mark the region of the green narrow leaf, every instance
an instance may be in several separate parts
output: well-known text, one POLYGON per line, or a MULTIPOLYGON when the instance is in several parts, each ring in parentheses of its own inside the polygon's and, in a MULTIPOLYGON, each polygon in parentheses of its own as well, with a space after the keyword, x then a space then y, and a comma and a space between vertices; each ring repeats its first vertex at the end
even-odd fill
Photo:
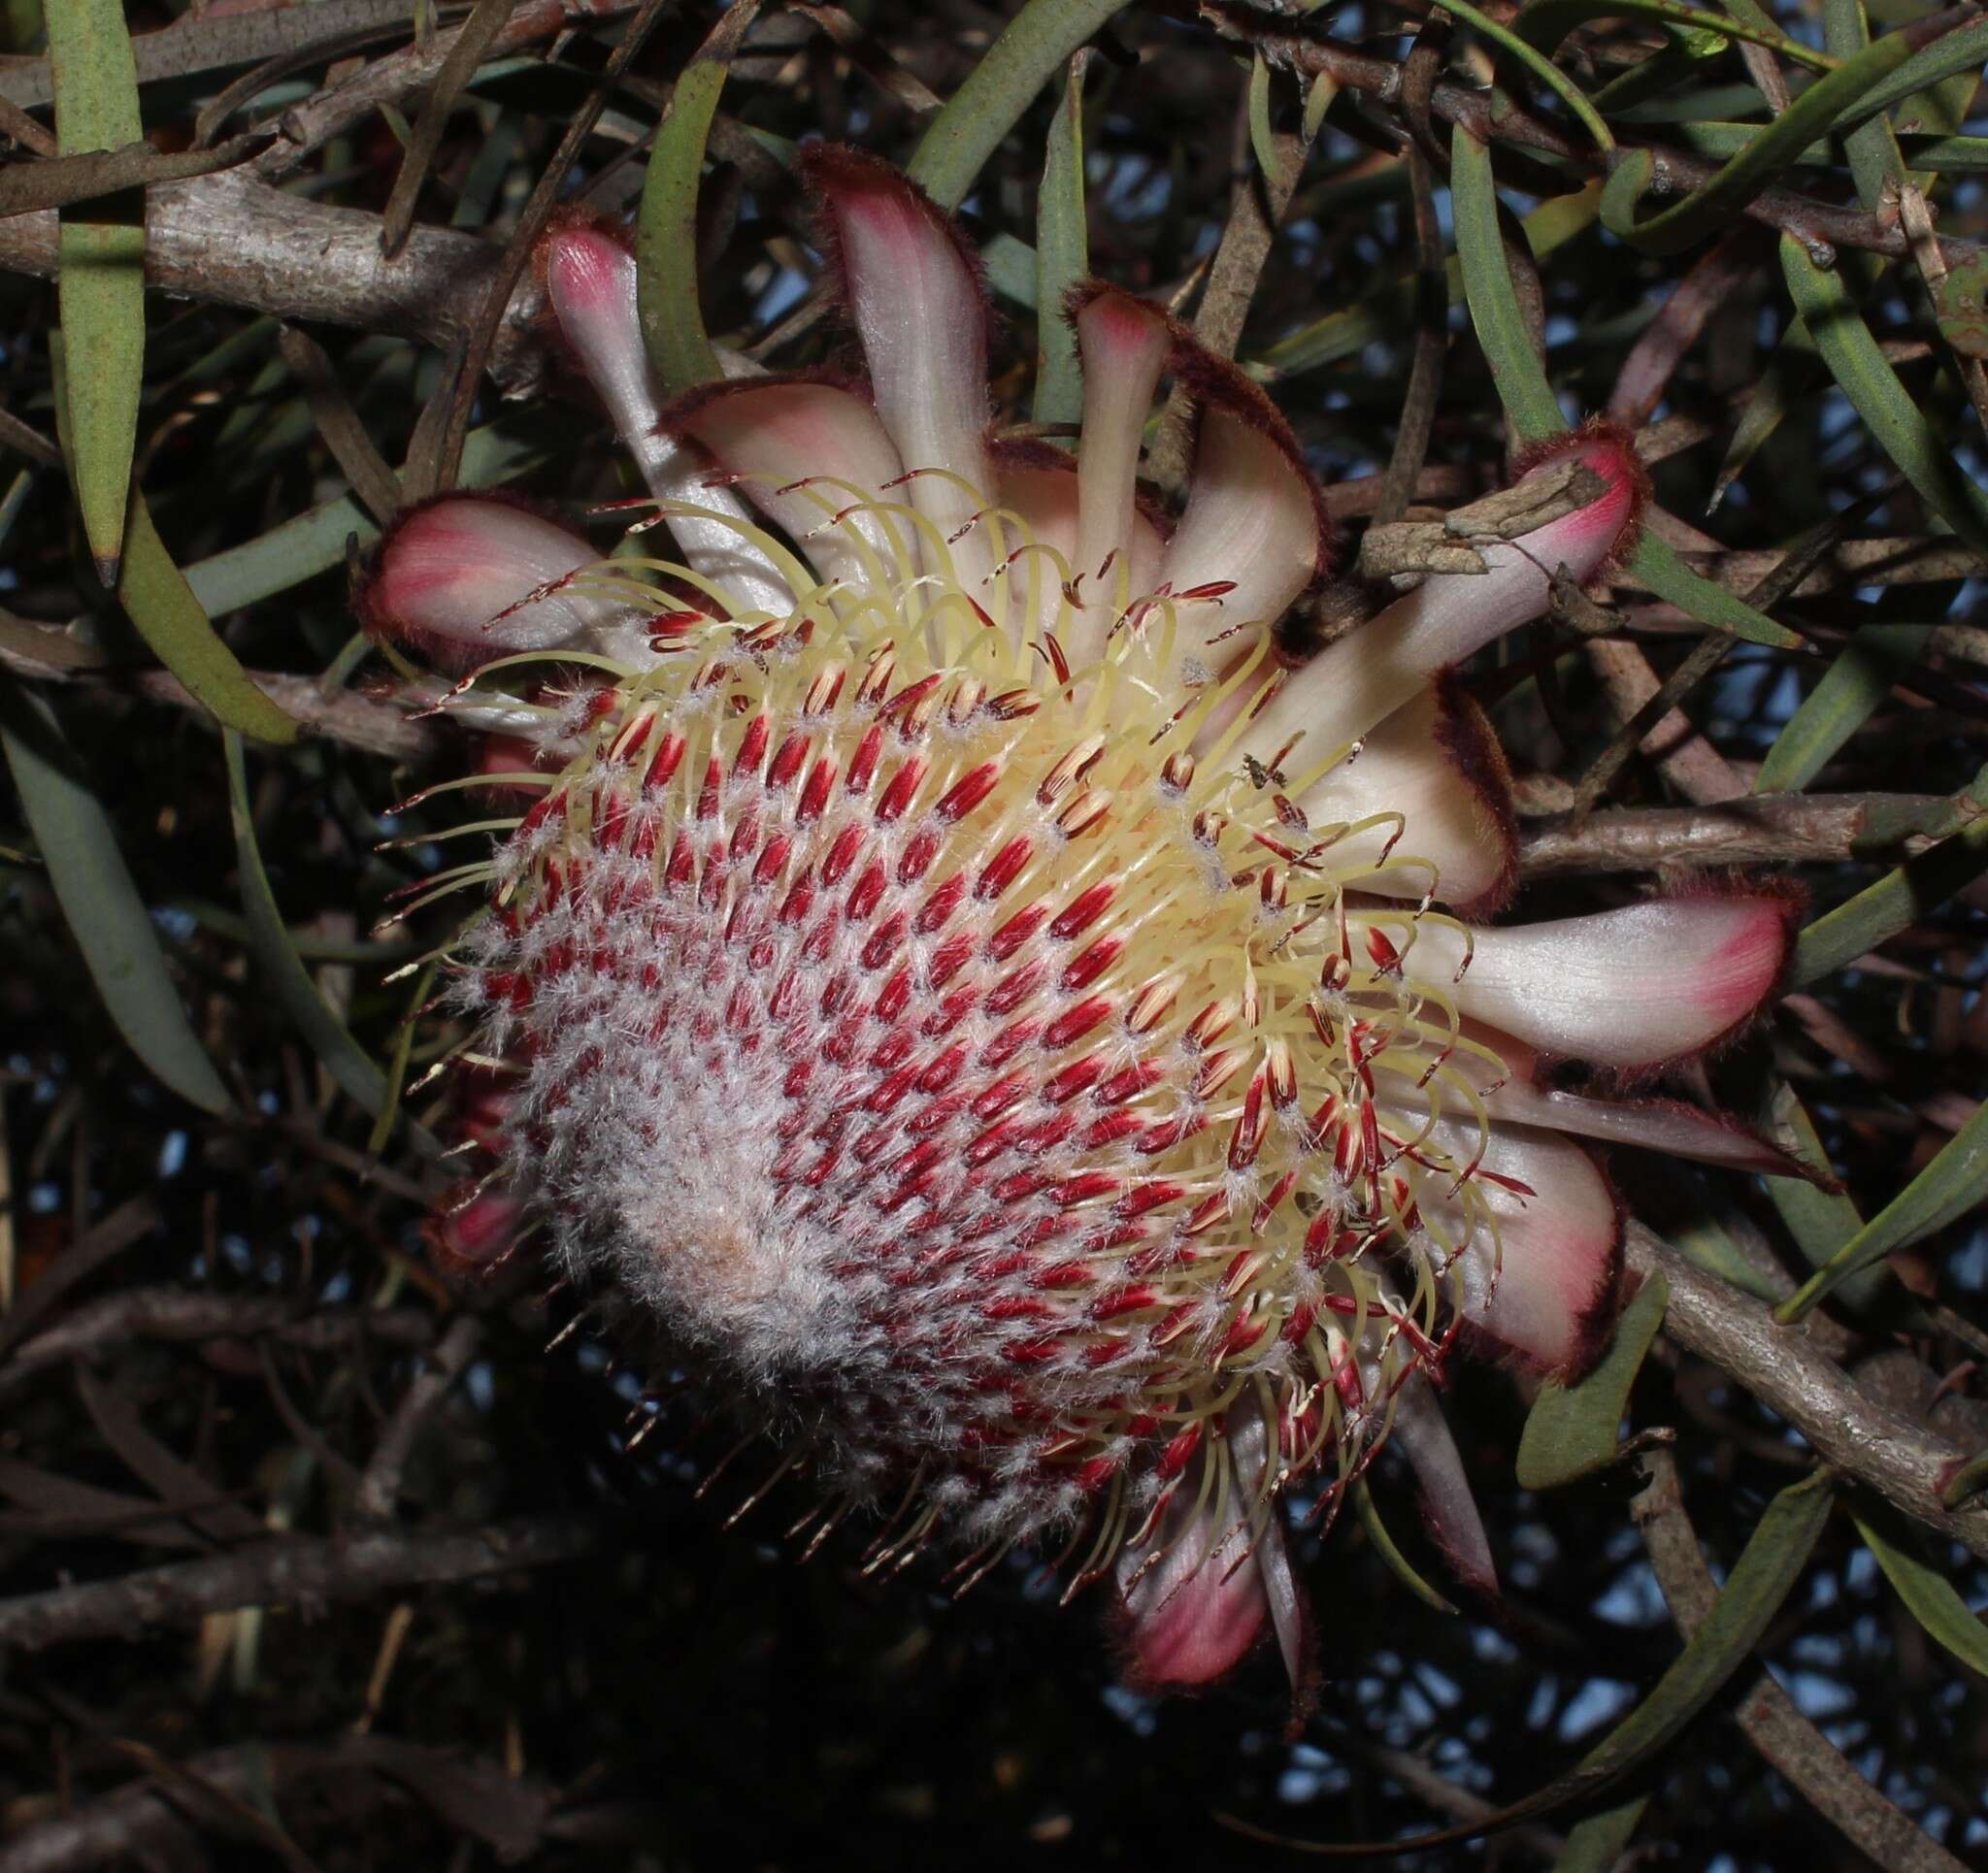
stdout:
MULTIPOLYGON (((1569 427, 1534 348, 1513 287, 1499 230, 1498 202, 1488 148, 1458 123, 1452 133, 1451 179, 1456 246, 1471 316, 1508 415, 1522 440, 1533 441, 1562 433, 1569 427)), ((1645 530, 1630 561, 1629 572, 1655 593, 1707 625, 1773 647, 1798 647, 1803 641, 1740 600, 1691 571, 1667 544, 1645 530)))
POLYGON ((1128 0, 1029 0, 983 55, 967 80, 928 124, 908 166, 908 172, 944 209, 956 210, 1003 138, 1067 60, 1126 4, 1128 0))
POLYGON ((0 675, 0 743, 63 912, 96 987, 119 1032, 157 1079, 209 1113, 224 1112, 232 1103, 214 1067, 193 1032, 166 969, 154 928, 118 849, 110 821, 81 773, 53 715, 43 701, 0 675))
MULTIPOLYGON (((141 491, 127 486, 124 532, 116 583, 118 602, 146 642, 162 663, 217 720, 270 742, 290 742, 298 733, 297 723, 253 683, 240 663, 215 633, 198 597, 160 541, 141 491)), ((50 343, 58 428, 67 448, 72 432, 65 412, 69 349, 63 335, 54 334, 50 343)))
POLYGON ((1001 232, 992 236, 980 249, 980 258, 989 289, 994 295, 1032 312, 1038 309, 1037 256, 1034 247, 1011 234, 1001 232))
POLYGON ((1789 321, 1768 359, 1742 408, 1733 437, 1720 463, 1707 505, 1707 513, 1716 509, 1756 454, 1786 420, 1814 360, 1815 346, 1800 317, 1789 321))
POLYGON ((1844 110, 1839 127, 1869 116, 1950 78, 1978 71, 1988 59, 1988 19, 1979 20, 1948 33, 1924 48, 1895 71, 1888 81, 1844 110))
POLYGON ((1817 267, 1801 242, 1784 233, 1780 245, 1783 273, 1792 300, 1834 377, 1880 446, 1921 495, 1975 552, 1988 552, 1988 497, 1968 476, 1901 383, 1854 304, 1838 271, 1817 267))
POLYGON ((143 496, 133 489, 117 590, 118 601, 141 635, 161 662, 220 723, 263 741, 282 744, 296 739, 298 723, 259 689, 215 632, 195 592, 159 539, 143 496))
POLYGON ((411 1054, 421 1009, 426 1005, 439 966, 432 961, 419 971, 395 1038, 392 1055, 385 1073, 385 1094, 368 1140, 368 1151, 377 1156, 386 1149, 400 1107, 411 1054))
POLYGON ((1325 1849, 1328 1854, 1376 1854, 1395 1847, 1417 1850, 1463 1840, 1579 1802, 1589 1801, 1602 1790, 1646 1764, 1690 1725, 1743 1663, 1786 1599, 1806 1563, 1832 1508, 1832 1472, 1823 1467, 1774 1497, 1757 1524, 1709 1614, 1651 1692, 1621 1724, 1572 1771, 1523 1800, 1450 1828, 1394 1843, 1360 1843, 1325 1849))
POLYGON ((1281 168, 1276 147, 1271 115, 1271 76, 1269 66, 1261 51, 1253 52, 1246 101, 1247 127, 1253 154, 1259 170, 1267 180, 1276 181, 1281 168))
POLYGON ((1609 1873, 1629 1845, 1649 1802, 1648 1794, 1640 1794, 1614 1807, 1587 1817, 1570 1829, 1566 1846, 1554 1863, 1553 1873, 1609 1873))
MULTIPOLYGON (((1412 322, 1415 307, 1416 279, 1412 273, 1399 276, 1356 305, 1327 314, 1273 345, 1254 363, 1255 374, 1264 378, 1286 377, 1353 355, 1372 343, 1395 341, 1412 322)), ((1535 260, 1543 259, 1593 225, 1597 219, 1602 183, 1595 181, 1577 191, 1549 199, 1520 223, 1535 260)), ((1444 264, 1449 304, 1461 303, 1465 296, 1461 265, 1453 254, 1444 264)))
POLYGON ((1915 663, 1936 627, 1928 623, 1888 630, 1880 636, 1856 633, 1786 723, 1761 766, 1752 791, 1762 794, 1804 789, 1858 731, 1886 697, 1901 671, 1915 663))
MULTIPOLYGON (((1902 136, 1901 151, 1912 171, 1926 175, 1975 172, 1988 166, 1988 138, 1965 135, 1933 134, 1923 131, 1902 136)), ((1758 132, 1759 126, 1750 123, 1708 121, 1680 125, 1675 134, 1678 142, 1698 154, 1721 161, 1730 156, 1758 132)), ((1804 151, 1799 161, 1811 166, 1825 166, 1836 160, 1829 145, 1817 142, 1804 151)))
POLYGON ((1456 246, 1470 316, 1507 413, 1521 439, 1533 441, 1562 433, 1569 427, 1536 352, 1512 284, 1499 227, 1499 208, 1488 147, 1460 123, 1452 128, 1451 181, 1456 246))
MULTIPOLYGON (((1768 1195, 1810 1266, 1823 1267, 1863 1226, 1864 1218, 1846 1192, 1824 1190, 1803 1178, 1777 1177, 1767 1180, 1768 1195)), ((1830 1170, 1828 1158, 1804 1103, 1791 1086, 1780 1080, 1773 1091, 1766 1115, 1772 1134, 1800 1160, 1817 1169, 1830 1170)), ((1878 1298, 1889 1277, 1883 1267, 1872 1267, 1839 1285, 1844 1303, 1861 1309, 1878 1298)))
MULTIPOLYGON (((1637 122, 1645 109, 1674 110, 1682 108, 1681 101, 1669 95, 1701 80, 1706 56, 1716 56, 1731 45, 1682 29, 1674 29, 1668 46, 1625 69, 1600 85, 1593 97, 1597 108, 1618 121, 1637 122), (1709 52, 1706 49, 1716 44, 1718 50, 1709 52)), ((1746 137, 1757 133, 1758 125, 1744 125, 1746 137)))
POLYGON ((1559 96, 1572 115, 1577 118, 1605 157, 1611 157, 1617 146, 1600 111, 1570 76, 1531 43, 1464 0, 1458 0, 1448 10, 1531 71, 1536 79, 1559 96))
POLYGON ((723 375, 704 324, 699 294, 697 209, 709 134, 732 58, 758 11, 758 0, 740 0, 722 17, 678 81, 666 114, 656 133, 637 220, 638 307, 646 346, 665 395, 674 396, 723 375))
MULTIPOLYGON (((526 144, 526 127, 521 115, 500 115, 478 150, 460 189, 450 218, 450 226, 474 232, 492 220, 499 192, 526 144)), ((528 68, 535 80, 542 69, 534 64, 528 68)))
POLYGON ((361 1049, 318 990, 289 937, 265 871, 255 838, 241 737, 232 730, 223 731, 232 819, 243 906, 248 924, 250 945, 270 990, 287 1017, 336 1084, 369 1115, 378 1116, 387 1103, 386 1080, 379 1066, 361 1049))
POLYGON ((1805 640, 1724 588, 1693 572, 1668 543, 1645 530, 1627 565, 1628 574, 1654 593, 1712 629, 1727 631, 1743 640, 1775 648, 1801 648, 1805 640))
MULTIPOLYGON (((1711 119, 1703 121, 1678 123, 1671 134, 1678 146, 1704 157, 1722 162, 1736 155, 1760 134, 1760 124, 1734 120, 1711 119)), ((1826 141, 1809 144, 1797 159, 1802 164, 1825 167, 1838 159, 1826 141)))
POLYGON ((1660 1271, 1645 1281, 1617 1323, 1610 1345, 1599 1364, 1571 1387, 1552 1380, 1542 1387, 1526 1420, 1516 1460, 1516 1477, 1522 1488, 1533 1490, 1556 1488, 1609 1464, 1617 1458, 1619 1429, 1637 1375, 1659 1328, 1670 1297, 1668 1283, 1660 1271))
POLYGON ((1815 1274, 1775 1310, 1775 1319, 1783 1324, 1799 1321, 1846 1278, 1880 1262, 1894 1250, 1944 1227, 1988 1196, 1988 1103, 1983 1103, 1909 1184, 1858 1232, 1815 1274))
POLYGON ((1352 1495, 1356 1515, 1375 1551, 1400 1581, 1418 1598, 1439 1612, 1453 1615, 1459 1610, 1430 1584, 1402 1554, 1382 1521, 1366 1479, 1361 1477, 1354 1480, 1352 1495))
POLYGON ((1980 168, 1988 154, 1988 138, 1956 134, 1969 117, 1971 102, 1978 83, 1977 74, 1964 70, 1914 93, 1901 102, 1890 121, 1916 177, 1924 185, 1936 172, 1980 168))
POLYGON ((1811 138, 1823 132, 1838 115, 1898 70, 1913 55, 1911 35, 1900 31, 1877 40, 1809 85, 1701 187, 1645 221, 1636 221, 1634 209, 1653 179, 1656 158, 1646 149, 1633 149, 1613 170, 1603 195, 1602 217, 1610 232, 1652 254, 1673 254, 1712 234, 1799 157, 1811 138))
MULTIPOLYGON (((65 387, 66 430, 79 508, 99 578, 107 590, 116 585, 136 437, 145 345, 143 196, 131 203, 131 219, 105 219, 103 208, 63 216, 58 239, 58 303, 61 333, 75 355, 89 362, 65 387)), ((59 155, 116 148, 143 140, 136 65, 119 0, 50 0, 46 9, 59 155)))
POLYGON ((1949 1579, 1883 1532, 1873 1520, 1854 1514, 1855 1526, 1900 1598, 1928 1634, 1974 1672, 1988 1676, 1988 1626, 1969 1608, 1949 1579))
POLYGON ((1048 132, 1043 180, 1037 199, 1037 245, 1035 265, 1038 345, 1037 371, 1032 414, 1037 423, 1077 423, 1082 411, 1082 381, 1075 332, 1062 312, 1068 291, 1088 274, 1082 111, 1082 89, 1086 54, 1079 52, 1072 58, 1065 88, 1048 132))
POLYGON ((1847 965, 1904 930, 1988 870, 1988 812, 1980 812, 1964 824, 1957 833, 1915 856, 1800 932, 1790 969, 1790 986, 1805 986, 1847 965))
MULTIPOLYGON (((1720 11, 1755 28, 1777 31, 1773 19, 1757 0, 1719 0, 1720 11)), ((1843 55, 1837 48, 1826 48, 1839 56, 1843 55)))
POLYGON ((1978 252, 1955 266, 1938 281, 1934 293, 1936 317, 1942 339, 1955 351, 1971 358, 1988 357, 1988 257, 1978 252))
POLYGON ((1769 1304, 1780 1298, 1784 1290, 1767 1279, 1741 1251, 1720 1215, 1713 1209, 1697 1178, 1680 1167, 1680 1174, 1693 1200, 1686 1220, 1670 1224, 1664 1237, 1696 1266, 1769 1304))
POLYGON ((1787 37, 1776 28, 1666 0, 1534 0, 1519 12, 1513 23, 1518 35, 1550 54, 1574 28, 1595 18, 1642 18, 1708 35, 1713 40, 1737 38, 1767 46, 1793 61, 1825 72, 1839 63, 1834 57, 1787 37))
POLYGON ((1582 1761, 1580 1769, 1588 1775, 1624 1773, 1651 1757, 1685 1728, 1746 1659, 1795 1586, 1822 1531, 1833 1504, 1833 1473, 1823 1469, 1779 1493, 1768 1506, 1736 1561, 1709 1614, 1648 1696, 1582 1761))
MULTIPOLYGON (((1895 185, 1905 180, 1903 160, 1892 125, 1881 115, 1874 115, 1842 137, 1843 148, 1861 201, 1868 212, 1876 210, 1888 181, 1895 185)), ((1824 42, 1826 49, 1839 57, 1855 57, 1869 45, 1869 29, 1863 0, 1823 0, 1824 42)))
POLYGON ((1307 92, 1304 106, 1301 133, 1302 140, 1308 147, 1314 141, 1341 88, 1337 80, 1330 73, 1320 72, 1313 79, 1307 92))
POLYGON ((1971 1459, 1958 1465, 1947 1479, 1941 1491, 1941 1504, 1948 1509, 1956 1509, 1988 1488, 1988 1450, 1984 1450, 1971 1459))

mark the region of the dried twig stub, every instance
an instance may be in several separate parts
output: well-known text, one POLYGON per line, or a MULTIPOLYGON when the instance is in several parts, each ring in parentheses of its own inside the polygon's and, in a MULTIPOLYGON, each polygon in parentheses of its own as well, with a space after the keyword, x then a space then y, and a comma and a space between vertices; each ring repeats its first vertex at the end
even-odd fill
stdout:
POLYGON ((1482 557, 1468 542, 1458 539, 1445 521, 1406 521, 1370 526, 1362 539, 1357 571, 1369 579, 1404 579, 1431 574, 1484 575, 1489 569, 1482 557))

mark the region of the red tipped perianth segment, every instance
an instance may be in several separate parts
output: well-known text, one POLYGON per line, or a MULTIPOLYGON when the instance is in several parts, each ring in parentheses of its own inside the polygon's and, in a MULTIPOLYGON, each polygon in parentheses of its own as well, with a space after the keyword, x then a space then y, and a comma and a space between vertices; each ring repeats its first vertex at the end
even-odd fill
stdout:
POLYGON ((1258 1406, 1246 1401, 1215 1425, 1229 1461, 1224 1473, 1204 1492, 1194 1473, 1176 1478, 1149 1540, 1121 1550, 1115 1568, 1127 1675, 1139 1689, 1200 1690, 1227 1676, 1268 1628, 1275 1631, 1297 1702, 1308 1700, 1314 1678, 1309 1606, 1293 1572, 1271 1476, 1273 1430, 1258 1406))
POLYGON ((1602 497, 1531 538, 1540 558, 1550 570, 1564 564, 1579 584, 1606 582, 1636 546, 1652 494, 1649 477, 1636 449, 1634 435, 1627 427, 1594 416, 1569 436, 1542 439, 1521 448, 1514 461, 1515 481, 1573 457, 1602 479, 1606 489, 1602 497))
POLYGON ((1560 441, 1528 465, 1520 480, 1555 474, 1570 456, 1592 474, 1598 485, 1586 505, 1510 542, 1472 542, 1487 569, 1481 573, 1433 574, 1365 626, 1337 641, 1294 674, 1251 724, 1242 746, 1259 760, 1296 742, 1295 767, 1306 768, 1371 730, 1448 667, 1458 664, 1505 634, 1545 613, 1553 576, 1562 571, 1579 585, 1594 579, 1632 540, 1646 496, 1647 480, 1627 439, 1619 431, 1598 426, 1560 441))
POLYGON ((908 498, 898 486, 905 465, 869 401, 846 385, 821 377, 765 377, 703 386, 664 410, 658 425, 666 433, 688 435, 703 446, 754 505, 778 522, 807 554, 824 580, 844 579, 858 587, 889 576, 902 554, 911 550, 911 527, 878 510, 882 504, 908 498))
POLYGON ((459 673, 509 653, 581 642, 628 615, 627 605, 588 591, 575 578, 599 557, 588 542, 521 502, 499 494, 447 494, 403 511, 377 549, 356 604, 369 633, 414 646, 445 670, 459 673))
POLYGON ((1138 472, 1143 430, 1162 370, 1176 341, 1173 323, 1160 309, 1102 282, 1090 281, 1073 289, 1066 310, 1077 335, 1083 371, 1083 416, 1079 456, 1079 521, 1070 566, 1078 617, 1072 622, 1066 646, 1074 668, 1084 668, 1104 655, 1108 635, 1131 599, 1144 595, 1157 575, 1157 559, 1137 551, 1138 472))
POLYGON ((527 1230, 521 1203, 506 1190, 483 1190, 471 1184, 446 1200, 427 1230, 431 1255, 444 1274, 468 1282, 487 1278, 517 1245, 527 1230))
MULTIPOLYGON (((1469 856, 1460 854, 1442 871, 1440 889, 1457 915, 1473 920, 1488 917, 1507 906, 1518 883, 1518 824, 1512 801, 1510 772, 1496 733, 1480 706, 1449 673, 1442 673, 1433 686, 1433 738, 1444 760, 1428 764, 1442 774, 1442 802, 1438 823, 1454 825, 1459 817, 1449 775, 1460 777, 1471 805, 1465 837, 1475 838, 1469 856)), ((1383 740, 1395 723, 1414 720, 1412 702, 1376 732, 1383 740)))
MULTIPOLYGON (((801 157, 802 180, 821 206, 822 240, 864 353, 877 409, 914 479, 909 486, 913 505, 948 539, 970 524, 991 477, 983 441, 989 418, 986 371, 988 302, 977 257, 955 223, 914 183, 887 164, 845 146, 815 146, 801 157)), ((952 548, 962 584, 970 585, 991 570, 991 556, 978 530, 967 533, 952 548)))
MULTIPOLYGON (((1266 393, 1236 366, 1185 339, 1177 339, 1169 361, 1174 378, 1196 400, 1197 429, 1186 506, 1164 559, 1159 594, 1171 597, 1179 615, 1173 666, 1163 676, 1166 688, 1178 692, 1205 684, 1225 664, 1261 641, 1288 607, 1331 571, 1333 532, 1321 490, 1306 465, 1294 434, 1266 393)), ((1202 727, 1196 752, 1209 746, 1247 699, 1240 689, 1202 727)))
POLYGON ((586 210, 569 209, 556 213, 532 254, 533 270, 546 295, 549 330, 574 369, 593 382, 610 360, 610 385, 600 392, 617 425, 637 413, 634 400, 647 395, 646 373, 636 385, 620 382, 627 369, 623 332, 630 303, 626 280, 635 264, 629 230, 586 210))
POLYGON ((622 232, 585 217, 569 216, 556 221, 542 239, 534 256, 560 337, 607 409, 652 496, 703 511, 672 513, 670 530, 694 570, 728 585, 743 608, 785 612, 793 596, 774 561, 736 524, 746 519, 746 509, 725 488, 710 486, 712 466, 700 450, 659 426, 658 392, 641 331, 636 262, 622 232))
POLYGON ((1463 1460, 1427 1378, 1410 1373, 1396 1395, 1391 1442, 1406 1456, 1418 1483, 1426 1528, 1457 1578, 1481 1599, 1495 1600, 1499 1594, 1496 1567, 1463 1460))
POLYGON ((1491 1134, 1481 1166, 1493 1230, 1482 1230, 1463 1260, 1464 1298, 1460 1313, 1469 1327, 1537 1368, 1576 1375, 1598 1355, 1615 1319, 1622 1269, 1624 1216, 1614 1188, 1583 1147, 1556 1134, 1509 1125, 1491 1134))
MULTIPOLYGON (((1265 1630, 1270 1608, 1263 1578, 1252 1554, 1246 1517, 1224 1528, 1218 1525, 1212 1507, 1200 1516, 1188 1516, 1189 1502, 1177 1499, 1181 1515, 1162 1524, 1161 1540, 1175 1543, 1154 1553, 1125 1550, 1119 1562, 1128 1678, 1143 1690, 1201 1689, 1229 1675, 1265 1630)), ((1280 1528, 1273 1536, 1281 1545, 1280 1528)))
MULTIPOLYGON (((1788 955, 1798 905, 1782 893, 1665 898, 1586 916, 1479 932, 1455 998, 1461 1010, 1546 1053, 1640 1072, 1705 1051, 1751 1020, 1777 986, 1788 955)), ((1454 931, 1439 928, 1426 932, 1431 969, 1440 957, 1461 967, 1465 942, 1454 931)))

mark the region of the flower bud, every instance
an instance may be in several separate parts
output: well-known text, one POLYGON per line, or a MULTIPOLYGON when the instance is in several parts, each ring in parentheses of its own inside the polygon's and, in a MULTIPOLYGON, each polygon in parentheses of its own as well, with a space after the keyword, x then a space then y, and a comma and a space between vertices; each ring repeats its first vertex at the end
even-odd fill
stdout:
POLYGON ((359 602, 362 618, 373 635, 414 644, 446 670, 461 672, 509 653, 586 642, 632 616, 632 607, 580 587, 575 577, 599 558, 587 542, 517 502, 490 494, 451 494, 411 509, 398 520, 378 550, 359 602))

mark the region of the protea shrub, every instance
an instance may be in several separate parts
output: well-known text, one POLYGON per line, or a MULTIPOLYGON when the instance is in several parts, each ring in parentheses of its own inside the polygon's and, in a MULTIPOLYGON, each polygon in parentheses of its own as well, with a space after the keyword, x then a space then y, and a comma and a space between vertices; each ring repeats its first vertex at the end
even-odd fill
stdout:
POLYGON ((990 439, 985 292, 961 232, 897 172, 847 149, 818 148, 805 162, 828 263, 867 376, 737 374, 660 409, 638 330, 634 262, 616 231, 574 220, 544 242, 540 269, 560 339, 612 415, 650 492, 617 557, 520 503, 452 495, 409 513, 381 548, 363 597, 369 623, 460 677, 445 706, 493 741, 477 773, 530 801, 483 858, 436 882, 484 888, 488 906, 452 950, 456 1000, 478 1024, 469 1131, 490 1161, 438 1232, 458 1265, 538 1250, 633 1331, 647 1326, 815 1474, 831 1507, 878 1510, 884 1561, 947 1536, 969 1580, 1018 1544, 1064 1561, 1073 1585, 1109 1580, 1135 1675, 1152 1686, 1209 1683, 1273 1628, 1296 1684, 1308 1676, 1305 1599, 1287 1558, 1281 1497, 1297 1484, 1330 1517, 1390 1433, 1416 1469, 1431 1531, 1469 1586, 1494 1591, 1492 1559, 1436 1394, 1457 1347, 1569 1375, 1607 1340, 1623 1283, 1620 1205, 1589 1140, 1756 1169, 1786 1167, 1746 1130, 1680 1101, 1556 1090, 1543 1069, 1565 1061, 1630 1077, 1701 1054, 1751 1019, 1775 985, 1789 938, 1784 896, 1738 886, 1543 923, 1488 923, 1513 891, 1515 837, 1503 758, 1453 667, 1546 608, 1554 577, 1593 581, 1635 538, 1645 484, 1625 436, 1594 426, 1520 464, 1550 517, 1421 582, 1308 662, 1287 660, 1276 627, 1330 572, 1327 509, 1287 424, 1259 388, 1145 302, 1102 282, 1072 295, 1084 407, 1077 450, 990 439), (1142 492, 1142 439, 1163 379, 1191 396, 1196 433, 1184 505, 1171 516, 1142 492))

